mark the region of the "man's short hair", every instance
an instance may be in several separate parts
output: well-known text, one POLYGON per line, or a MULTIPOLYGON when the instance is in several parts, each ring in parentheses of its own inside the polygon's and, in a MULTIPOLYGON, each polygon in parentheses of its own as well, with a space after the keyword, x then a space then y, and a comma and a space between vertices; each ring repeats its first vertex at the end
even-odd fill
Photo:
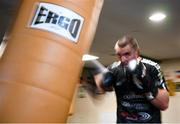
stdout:
POLYGON ((128 45, 131 45, 133 49, 137 50, 138 48, 139 50, 139 46, 137 40, 131 36, 127 35, 124 36, 117 41, 115 47, 115 49, 118 45, 118 47, 122 47, 122 48, 128 45))

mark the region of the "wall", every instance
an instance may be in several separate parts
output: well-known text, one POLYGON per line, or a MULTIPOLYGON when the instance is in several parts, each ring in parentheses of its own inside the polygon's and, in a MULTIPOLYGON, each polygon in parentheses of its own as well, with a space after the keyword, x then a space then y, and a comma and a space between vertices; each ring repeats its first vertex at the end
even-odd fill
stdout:
POLYGON ((168 60, 164 61, 160 64, 163 71, 168 71, 171 70, 169 71, 176 69, 180 69, 180 59, 174 59, 172 60, 168 60))

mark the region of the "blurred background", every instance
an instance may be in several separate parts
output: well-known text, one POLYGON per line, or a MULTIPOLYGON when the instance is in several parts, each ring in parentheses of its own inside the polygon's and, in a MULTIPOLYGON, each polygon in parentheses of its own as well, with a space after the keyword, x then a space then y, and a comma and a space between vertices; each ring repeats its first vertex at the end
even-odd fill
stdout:
MULTIPOLYGON (((170 104, 169 109, 163 112, 163 123, 176 123, 180 122, 180 118, 176 116, 180 114, 180 108, 177 106, 180 102, 180 53, 180 18, 179 14, 180 8, 180 0, 104 0, 104 5, 100 17, 99 22, 94 39, 92 45, 87 54, 93 55, 99 57, 98 61, 105 66, 107 66, 117 59, 114 53, 114 49, 113 48, 116 41, 125 34, 129 34, 135 37, 138 41, 140 46, 141 52, 141 56, 149 58, 153 60, 161 65, 161 69, 164 74, 166 80, 168 84, 170 91, 170 104), (156 13, 159 13, 160 17, 154 19, 149 17, 156 13)), ((78 83, 76 92, 74 96, 74 100, 68 121, 70 123, 84 123, 88 122, 93 123, 102 123, 106 122, 113 123, 115 122, 115 117, 116 105, 114 93, 112 92, 97 96, 100 98, 96 99, 92 98, 88 93, 82 86, 83 82, 89 82, 93 81, 92 76, 90 72, 94 67, 94 63, 90 62, 85 62, 82 73, 81 82, 82 83, 78 83)), ((6 35, 11 26, 16 15, 16 11, 21 1, 22 0, 0 0, 0 39, 1 43, 0 50, 1 55, 7 43, 5 40, 6 35)))

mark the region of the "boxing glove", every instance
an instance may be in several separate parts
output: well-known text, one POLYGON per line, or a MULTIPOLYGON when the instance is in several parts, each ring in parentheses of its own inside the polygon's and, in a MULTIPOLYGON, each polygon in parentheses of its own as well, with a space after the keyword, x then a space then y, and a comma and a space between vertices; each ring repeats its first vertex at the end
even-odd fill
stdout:
POLYGON ((114 81, 114 76, 112 72, 110 71, 106 71, 108 72, 104 72, 103 75, 102 85, 103 89, 108 90, 109 90, 109 89, 112 85, 114 81))
POLYGON ((132 84, 136 93, 145 94, 147 99, 149 100, 153 100, 156 96, 158 91, 158 85, 157 87, 158 82, 159 81, 154 78, 154 76, 153 78, 147 70, 145 65, 141 62, 137 62, 139 61, 135 62, 134 61, 135 65, 133 69, 129 66, 127 70, 129 70, 126 72, 130 73, 132 80, 132 84))

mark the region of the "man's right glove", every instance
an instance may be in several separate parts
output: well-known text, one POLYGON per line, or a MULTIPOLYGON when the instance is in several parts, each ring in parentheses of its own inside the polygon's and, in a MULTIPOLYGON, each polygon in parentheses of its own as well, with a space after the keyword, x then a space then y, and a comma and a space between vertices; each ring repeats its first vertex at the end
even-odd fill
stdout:
POLYGON ((112 85, 114 81, 114 76, 112 72, 110 71, 106 71, 108 72, 104 72, 103 74, 102 87, 103 89, 109 91, 110 90, 111 92, 112 88, 112 85))
POLYGON ((158 81, 153 77, 151 77, 151 76, 148 72, 145 66, 142 62, 138 61, 140 62, 135 62, 136 65, 135 66, 133 69, 129 68, 126 70, 128 70, 127 73, 130 73, 132 80, 132 84, 134 89, 136 93, 142 94, 146 94, 145 95, 148 100, 152 100, 156 97, 158 90, 158 85, 157 87, 158 81))

